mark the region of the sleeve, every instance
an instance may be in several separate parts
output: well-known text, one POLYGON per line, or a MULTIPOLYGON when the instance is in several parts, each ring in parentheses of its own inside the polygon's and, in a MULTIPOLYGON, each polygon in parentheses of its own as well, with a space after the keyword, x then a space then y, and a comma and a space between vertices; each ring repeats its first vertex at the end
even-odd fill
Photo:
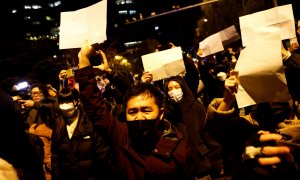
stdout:
POLYGON ((56 132, 54 131, 53 133, 51 145, 51 170, 52 180, 57 180, 61 179, 60 176, 60 165, 58 151, 59 151, 58 138, 57 138, 58 136, 56 132))
POLYGON ((51 139, 52 134, 52 130, 44 124, 40 124, 35 127, 36 126, 30 126, 29 131, 29 133, 35 134, 36 135, 45 137, 49 139, 51 139))
POLYGON ((100 179, 115 179, 112 177, 116 177, 116 173, 115 168, 113 165, 112 158, 112 150, 108 144, 107 144, 99 133, 94 132, 93 138, 95 158, 95 168, 99 170, 99 171, 98 175, 101 176, 100 179))
POLYGON ((105 119, 111 119, 110 114, 107 108, 104 100, 101 96, 101 92, 98 90, 96 82, 94 72, 93 74, 92 66, 89 66, 84 68, 76 70, 76 80, 79 84, 80 92, 80 98, 82 103, 85 110, 85 111, 93 123, 94 123, 98 126, 103 128, 107 128, 108 124, 108 120, 105 119))
POLYGON ((124 74, 119 71, 114 70, 114 71, 111 72, 113 73, 108 73, 107 78, 108 76, 108 78, 117 89, 123 94, 125 94, 126 91, 132 84, 129 79, 130 78, 124 75, 124 74))
POLYGON ((75 72, 75 76, 76 80, 79 84, 80 92, 80 98, 83 105, 85 111, 89 118, 98 130, 105 133, 111 142, 112 141, 117 145, 121 143, 126 141, 126 133, 127 129, 126 125, 114 117, 108 109, 106 104, 97 86, 94 73, 91 65, 86 67, 79 69, 75 72))
POLYGON ((227 111, 219 111, 217 110, 221 103, 223 99, 224 98, 217 98, 213 99, 211 103, 209 105, 207 111, 207 117, 206 121, 210 121, 214 119, 224 118, 229 117, 233 117, 234 115, 234 113, 235 109, 233 108, 227 111))

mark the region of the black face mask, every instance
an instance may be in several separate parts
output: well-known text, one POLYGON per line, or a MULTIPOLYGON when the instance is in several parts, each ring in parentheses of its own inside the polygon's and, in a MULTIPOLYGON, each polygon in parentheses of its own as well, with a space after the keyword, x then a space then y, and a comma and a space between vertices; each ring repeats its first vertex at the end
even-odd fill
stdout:
POLYGON ((159 134, 158 129, 159 120, 158 119, 155 119, 151 120, 141 120, 127 121, 127 122, 129 137, 131 141, 133 147, 138 151, 144 154, 148 153, 155 148, 155 146, 160 137, 158 134, 159 134))

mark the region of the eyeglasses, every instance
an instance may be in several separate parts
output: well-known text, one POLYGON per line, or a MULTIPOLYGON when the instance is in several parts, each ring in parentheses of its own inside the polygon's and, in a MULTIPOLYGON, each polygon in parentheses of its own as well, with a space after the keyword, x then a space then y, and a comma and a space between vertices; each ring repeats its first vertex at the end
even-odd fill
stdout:
POLYGON ((37 92, 31 92, 32 96, 37 96, 41 94, 41 92, 39 91, 35 91, 37 92))

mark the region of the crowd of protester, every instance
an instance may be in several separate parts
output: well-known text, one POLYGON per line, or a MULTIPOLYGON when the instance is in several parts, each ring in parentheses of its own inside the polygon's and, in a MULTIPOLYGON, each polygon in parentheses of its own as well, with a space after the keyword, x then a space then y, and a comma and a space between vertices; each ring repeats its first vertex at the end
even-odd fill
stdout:
MULTIPOLYGON (((75 72, 70 69, 64 69, 57 75, 60 85, 57 89, 51 84, 39 83, 29 84, 27 93, 20 93, 15 86, 0 89, 0 108, 2 123, 0 133, 0 179, 50 180, 65 179, 167 179, 269 179, 277 178, 300 179, 299 163, 300 131, 299 115, 300 111, 300 65, 299 44, 286 45, 283 41, 281 50, 287 83, 290 94, 290 101, 277 103, 271 102, 262 103, 242 109, 237 108, 235 96, 238 90, 239 80, 234 67, 239 57, 239 49, 228 48, 224 51, 207 57, 202 57, 200 48, 195 47, 196 59, 188 53, 182 53, 186 71, 182 74, 158 81, 153 81, 151 72, 144 72, 136 82, 129 72, 111 68, 103 50, 96 50, 86 41, 78 54, 79 64, 75 72), (97 66, 91 66, 90 57, 93 53, 102 57, 103 63, 97 66)), ((300 33, 298 27, 297 37, 300 33)))

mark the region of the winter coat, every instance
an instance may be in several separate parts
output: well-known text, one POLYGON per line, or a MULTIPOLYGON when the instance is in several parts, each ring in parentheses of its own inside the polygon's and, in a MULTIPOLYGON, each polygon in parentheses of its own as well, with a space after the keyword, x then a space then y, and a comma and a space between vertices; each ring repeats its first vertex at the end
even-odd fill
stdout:
POLYGON ((44 124, 34 124, 30 126, 29 131, 30 134, 33 134, 39 137, 43 143, 43 159, 45 176, 47 180, 50 179, 51 179, 51 171, 50 173, 51 165, 51 145, 52 129, 51 129, 44 124))
POLYGON ((170 78, 165 81, 164 88, 164 92, 168 95, 168 85, 170 81, 174 81, 178 82, 183 92, 183 97, 180 102, 176 103, 169 98, 167 98, 166 102, 167 106, 166 111, 166 118, 169 119, 172 124, 177 127, 187 141, 190 148, 192 149, 193 155, 192 161, 190 162, 192 167, 197 174, 195 176, 202 174, 214 173, 219 174, 222 170, 222 161, 220 155, 222 146, 212 139, 205 129, 205 124, 206 112, 205 107, 196 100, 193 95, 183 78, 179 76, 175 76, 170 78))
POLYGON ((94 129, 92 124, 87 117, 83 110, 80 110, 80 114, 77 125, 71 139, 69 139, 65 121, 62 116, 59 117, 53 129, 52 144, 52 180, 61 179, 65 179, 80 180, 87 179, 91 180, 100 179, 110 179, 114 177, 112 174, 112 168, 110 163, 111 159, 109 148, 102 138, 102 136, 94 129))
MULTIPOLYGON (((76 79, 80 86, 81 92, 81 99, 87 113, 96 126, 100 129, 107 135, 108 141, 112 143, 114 151, 114 155, 117 161, 117 166, 123 176, 123 179, 128 179, 132 180, 139 179, 194 179, 188 172, 186 164, 187 159, 191 157, 185 141, 177 130, 172 130, 171 125, 167 125, 166 131, 172 133, 166 133, 162 136, 160 138, 155 148, 149 155, 143 155, 136 151, 131 145, 128 132, 127 123, 123 121, 120 121, 108 111, 105 102, 101 97, 100 93, 97 89, 96 83, 92 69, 93 68, 89 66, 76 71, 76 79)), ((166 120, 165 123, 169 124, 166 120)))

